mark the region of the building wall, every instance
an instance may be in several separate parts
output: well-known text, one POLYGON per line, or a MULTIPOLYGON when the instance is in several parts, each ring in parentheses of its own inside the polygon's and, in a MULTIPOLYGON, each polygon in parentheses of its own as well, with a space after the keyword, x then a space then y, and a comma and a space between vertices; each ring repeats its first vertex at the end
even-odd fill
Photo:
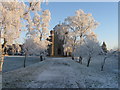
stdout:
POLYGON ((51 37, 50 35, 52 44, 50 45, 49 46, 48 51, 48 55, 53 56, 64 56, 64 50, 63 45, 63 41, 59 39, 57 33, 54 32, 54 30, 51 31, 51 37))
POLYGON ((14 54, 18 55, 16 54, 22 54, 23 50, 23 45, 19 45, 14 44, 10 45, 6 45, 5 49, 4 50, 4 54, 7 55, 16 55, 14 54))
POLYGON ((63 40, 60 40, 58 37, 57 33, 54 32, 54 55, 57 56, 64 56, 64 51, 63 44, 63 40))

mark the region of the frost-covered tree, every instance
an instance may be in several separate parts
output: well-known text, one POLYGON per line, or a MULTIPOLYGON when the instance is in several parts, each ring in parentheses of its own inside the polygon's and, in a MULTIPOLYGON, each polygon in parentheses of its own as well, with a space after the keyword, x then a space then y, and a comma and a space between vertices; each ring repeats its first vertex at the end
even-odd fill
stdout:
POLYGON ((39 38, 36 37, 32 38, 34 37, 30 37, 26 39, 24 43, 23 48, 25 53, 24 66, 25 68, 25 63, 28 55, 40 55, 40 61, 44 60, 43 59, 42 56, 46 55, 47 52, 46 52, 48 45, 48 40, 46 43, 46 40, 44 41, 45 40, 39 41, 39 38))
POLYGON ((44 60, 47 54, 48 44, 49 42, 47 40, 43 40, 41 41, 36 42, 36 47, 37 47, 35 51, 35 54, 40 56, 40 61, 43 61, 43 56, 44 58, 44 60))
POLYGON ((89 67, 90 62, 92 57, 93 57, 97 55, 102 52, 102 51, 101 47, 99 43, 95 38, 91 37, 88 36, 84 41, 84 43, 83 44, 78 46, 75 51, 75 52, 73 53, 81 59, 84 57, 88 57, 87 67, 89 67))
POLYGON ((35 44, 33 39, 32 38, 28 38, 27 40, 26 38, 24 45, 23 43, 23 48, 25 56, 24 63, 24 68, 26 66, 26 62, 27 56, 34 53, 35 49, 35 44))
MULTIPOLYGON (((21 29, 21 27, 25 27, 24 26, 22 23, 25 21, 29 27, 30 28, 32 23, 31 21, 31 17, 30 12, 32 11, 36 11, 40 9, 40 5, 42 0, 37 1, 33 2, 28 2, 28 4, 26 4, 23 2, 19 2, 19 0, 14 0, 14 2, 0 2, 0 34, 1 32, 0 39, 4 40, 3 41, 3 45, 2 49, 2 53, 6 45, 7 44, 12 44, 15 39, 19 38, 21 29)), ((2 71, 2 65, 4 60, 4 56, 2 54, 0 62, 0 71, 2 71)))
POLYGON ((49 34, 49 28, 48 30, 50 19, 51 19, 51 15, 49 10, 44 10, 43 12, 42 10, 42 15, 41 15, 36 12, 34 18, 33 17, 33 22, 35 27, 34 30, 37 34, 40 39, 40 41, 44 39, 48 39, 47 38, 49 34))
POLYGON ((38 46, 39 44, 39 49, 36 50, 36 53, 40 53, 39 54, 42 62, 43 58, 42 58, 46 53, 44 52, 46 52, 48 44, 50 44, 49 40, 48 42, 47 39, 50 34, 48 27, 49 27, 49 23, 51 18, 51 15, 49 10, 44 10, 43 9, 42 14, 38 14, 40 13, 37 11, 36 11, 34 16, 32 20, 33 24, 31 26, 33 27, 28 28, 28 31, 27 36, 31 37, 36 39, 38 46))
MULTIPOLYGON (((104 57, 103 61, 101 65, 101 71, 105 70, 104 69, 105 64, 107 59, 113 56, 114 56, 114 55, 116 52, 117 51, 111 51, 113 50, 108 51, 107 49, 107 52, 103 52, 104 57)), ((117 53, 118 53, 119 52, 117 52, 117 53)), ((118 59, 118 58, 117 57, 117 59, 118 59)))
MULTIPOLYGON (((0 2, 0 30, 1 36, 0 38, 3 40, 2 51, 3 54, 4 49, 6 46, 6 44, 12 44, 13 40, 14 40, 19 37, 20 33, 19 30, 21 26, 21 20, 20 20, 22 16, 24 11, 23 12, 24 8, 23 10, 24 7, 23 4, 16 1, 17 2, 0 2)), ((4 60, 4 56, 3 55, 1 56, 2 58, 0 62, 0 71, 2 71, 2 65, 4 60)))
POLYGON ((83 41, 86 37, 88 35, 92 34, 94 29, 96 29, 97 25, 98 27, 98 22, 96 22, 92 15, 93 14, 86 14, 83 10, 79 9, 81 10, 77 10, 75 14, 75 16, 71 16, 67 17, 64 21, 65 22, 58 26, 58 29, 57 27, 55 31, 57 32, 59 36, 64 37, 60 39, 64 39, 65 40, 64 45, 66 47, 68 47, 68 44, 70 48, 71 46, 73 53, 77 45, 81 45, 83 42, 83 41))

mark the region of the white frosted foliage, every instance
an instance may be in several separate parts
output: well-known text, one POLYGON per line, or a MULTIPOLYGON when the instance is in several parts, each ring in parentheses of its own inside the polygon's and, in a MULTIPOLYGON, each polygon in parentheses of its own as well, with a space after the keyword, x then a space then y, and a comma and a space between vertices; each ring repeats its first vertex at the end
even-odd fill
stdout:
POLYGON ((68 52, 66 51, 69 49, 67 49, 68 47, 72 49, 69 51, 73 51, 73 53, 76 48, 76 46, 81 45, 84 41, 84 39, 88 36, 92 36, 97 37, 95 33, 92 31, 95 30, 99 23, 93 18, 92 14, 88 13, 88 14, 84 12, 84 11, 80 9, 81 10, 78 10, 76 11, 74 16, 70 16, 66 18, 65 17, 64 23, 60 24, 59 24, 54 28, 56 33, 58 34, 59 39, 65 40, 64 41, 64 51, 68 52))

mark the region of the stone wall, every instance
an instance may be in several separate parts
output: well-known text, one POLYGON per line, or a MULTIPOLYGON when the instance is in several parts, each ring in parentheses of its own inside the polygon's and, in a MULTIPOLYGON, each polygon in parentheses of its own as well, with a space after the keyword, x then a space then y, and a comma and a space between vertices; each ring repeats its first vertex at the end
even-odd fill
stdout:
POLYGON ((48 55, 53 56, 64 56, 64 50, 63 45, 63 41, 59 39, 57 33, 53 32, 55 31, 53 30, 50 31, 51 35, 50 37, 51 39, 51 43, 53 44, 49 45, 48 51, 48 55))

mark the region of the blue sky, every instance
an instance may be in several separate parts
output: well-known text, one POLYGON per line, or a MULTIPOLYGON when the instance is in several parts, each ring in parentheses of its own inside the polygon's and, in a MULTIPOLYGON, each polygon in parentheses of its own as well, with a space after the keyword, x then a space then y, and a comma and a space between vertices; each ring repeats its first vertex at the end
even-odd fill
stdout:
POLYGON ((51 16, 52 18, 50 24, 50 29, 53 29, 54 26, 60 22, 63 22, 64 20, 67 16, 71 16, 75 15, 75 11, 79 9, 83 9, 86 13, 92 13, 93 16, 100 24, 96 30, 95 29, 95 33, 98 35, 98 39, 102 44, 102 41, 105 41, 107 43, 108 47, 109 48, 113 48, 117 46, 118 46, 118 5, 117 7, 118 3, 116 2, 117 3, 111 2, 95 2, 97 3, 93 2, 74 2, 76 3, 70 2, 51 2, 49 3, 47 4, 49 5, 43 4, 42 7, 44 9, 49 9, 51 12, 51 16))
POLYGON ((109 49, 110 48, 114 48, 118 46, 118 3, 116 2, 50 2, 46 5, 45 3, 42 4, 42 8, 43 10, 45 9, 49 9, 51 13, 51 18, 50 25, 49 29, 52 30, 55 26, 56 25, 60 23, 58 22, 63 22, 66 17, 75 15, 75 11, 79 9, 85 10, 83 11, 86 13, 92 13, 92 14, 96 21, 98 21, 100 24, 96 30, 95 31, 96 35, 97 33, 98 39, 100 42, 101 44, 104 40, 105 41, 109 49))

